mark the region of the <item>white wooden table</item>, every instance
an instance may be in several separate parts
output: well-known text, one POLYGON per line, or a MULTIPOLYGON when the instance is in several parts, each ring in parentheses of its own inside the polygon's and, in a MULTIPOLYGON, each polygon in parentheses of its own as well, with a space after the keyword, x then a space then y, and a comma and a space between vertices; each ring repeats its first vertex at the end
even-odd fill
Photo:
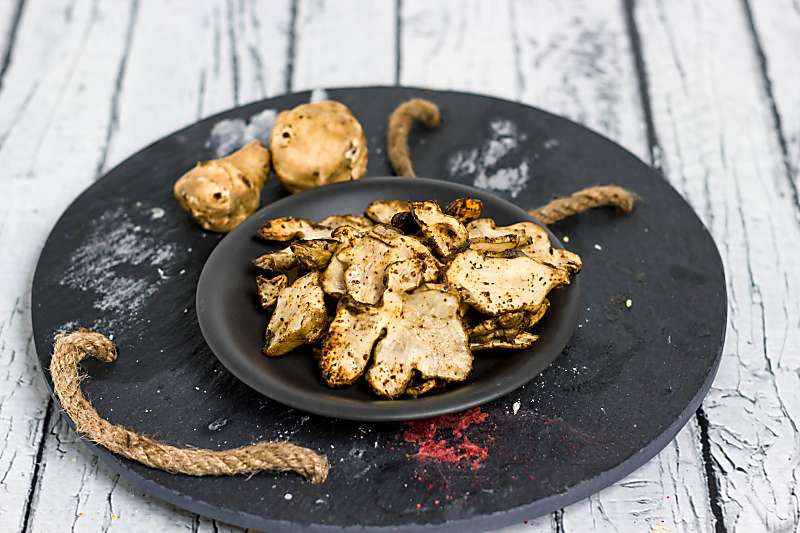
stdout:
POLYGON ((185 1, 0 0, 0 531, 239 531, 143 496, 96 461, 66 427, 38 375, 30 325, 30 287, 37 256, 52 225, 71 200, 102 173, 153 140, 217 111, 287 91, 332 86, 399 84, 468 90, 523 101, 574 119, 606 134, 661 170, 694 207, 715 236, 725 263, 730 303, 728 336, 718 377, 697 415, 667 449, 626 479, 584 501, 510 530, 567 532, 616 531, 659 532, 716 532, 800 531, 800 174, 800 2, 796 0, 513 0, 473 1, 241 0, 185 1))

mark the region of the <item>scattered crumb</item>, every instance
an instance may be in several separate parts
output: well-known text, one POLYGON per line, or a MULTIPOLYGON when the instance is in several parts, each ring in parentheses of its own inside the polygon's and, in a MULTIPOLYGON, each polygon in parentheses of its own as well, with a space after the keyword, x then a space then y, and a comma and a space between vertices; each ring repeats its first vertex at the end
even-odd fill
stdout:
POLYGON ((553 138, 547 140, 543 143, 543 147, 547 150, 549 150, 558 147, 560 143, 558 139, 553 138))
POLYGON ((164 217, 165 213, 164 209, 158 207, 154 207, 149 210, 151 220, 159 219, 164 217))
POLYGON ((632 306, 632 301, 631 299, 627 299, 625 302, 625 305, 627 308, 631 308, 632 306))
POLYGON ((602 246, 598 244, 594 244, 594 248, 599 251, 600 250, 602 250, 602 246))
POLYGON ((521 406, 521 402, 517 401, 513 403, 512 408, 513 414, 515 414, 516 415, 519 410, 521 406))
POLYGON ((284 495, 284 499, 288 501, 291 500, 292 500, 293 496, 291 493, 287 493, 284 495))
POLYGON ((221 417, 213 421, 208 425, 208 429, 211 431, 217 431, 226 425, 228 422, 227 418, 221 417))
POLYGON ((115 520, 119 519, 119 515, 116 513, 112 513, 111 515, 111 519, 114 520, 115 520))
POLYGON ((570 242, 570 240, 569 236, 565 235, 562 237, 562 241, 566 243, 570 242))

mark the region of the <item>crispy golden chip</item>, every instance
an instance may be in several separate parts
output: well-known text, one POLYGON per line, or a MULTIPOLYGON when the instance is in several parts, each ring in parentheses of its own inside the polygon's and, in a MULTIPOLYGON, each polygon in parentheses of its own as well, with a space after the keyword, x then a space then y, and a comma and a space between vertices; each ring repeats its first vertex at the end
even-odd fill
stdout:
POLYGON ((281 290, 278 296, 274 311, 266 329, 264 353, 269 356, 277 356, 282 355, 303 344, 315 342, 324 332, 327 325, 327 315, 324 299, 324 294, 319 284, 320 272, 311 272, 296 280, 293 284, 281 290))

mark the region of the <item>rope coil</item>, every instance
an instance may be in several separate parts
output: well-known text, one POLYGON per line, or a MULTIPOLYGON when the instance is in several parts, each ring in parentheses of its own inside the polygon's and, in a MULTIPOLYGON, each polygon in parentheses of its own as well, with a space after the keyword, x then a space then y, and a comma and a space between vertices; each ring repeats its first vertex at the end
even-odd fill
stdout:
POLYGON ((326 458, 309 449, 286 442, 263 442, 222 451, 191 448, 180 448, 160 442, 119 425, 115 425, 102 418, 80 390, 80 383, 85 376, 79 375, 79 363, 87 357, 91 356, 105 363, 113 362, 117 357, 117 351, 113 343, 102 334, 82 329, 72 333, 60 335, 56 338, 50 369, 56 394, 64 411, 73 421, 79 433, 112 452, 150 467, 170 472, 196 476, 213 476, 245 474, 266 470, 275 471, 294 471, 314 483, 321 483, 326 480, 329 468, 326 458))

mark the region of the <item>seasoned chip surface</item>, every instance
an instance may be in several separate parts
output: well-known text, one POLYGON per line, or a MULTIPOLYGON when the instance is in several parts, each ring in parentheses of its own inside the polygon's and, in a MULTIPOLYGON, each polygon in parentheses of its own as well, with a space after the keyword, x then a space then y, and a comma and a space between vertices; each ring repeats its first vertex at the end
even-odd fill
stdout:
POLYGON ((459 315, 460 300, 457 295, 436 289, 422 289, 403 296, 401 315, 387 323, 385 337, 379 341, 374 350, 374 362, 366 374, 367 381, 375 393, 383 397, 395 398, 404 393, 417 369, 424 380, 435 379, 449 382, 465 380, 472 368, 472 354, 469 348, 467 335, 459 315))
MULTIPOLYGON (((529 221, 524 221, 508 226, 497 227, 493 219, 484 218, 471 221, 467 226, 472 249, 486 249, 493 248, 492 244, 516 242, 516 246, 510 246, 504 249, 516 249, 532 258, 549 266, 571 273, 578 273, 582 267, 582 261, 578 255, 567 250, 552 247, 547 231, 539 225, 529 221)), ((493 246, 496 251, 497 246, 493 246)))
POLYGON ((395 214, 409 210, 409 202, 402 200, 384 200, 372 202, 367 208, 365 212, 366 217, 379 224, 390 224, 392 219, 395 214))
POLYGON ((280 291, 284 289, 287 285, 287 275, 281 275, 271 278, 259 275, 256 279, 259 302, 264 309, 268 309, 276 304, 280 291))
POLYGON ((274 311, 271 317, 266 330, 264 353, 269 356, 277 356, 282 355, 303 344, 316 341, 322 334, 327 324, 327 315, 324 300, 324 295, 319 282, 320 272, 311 272, 296 280, 293 284, 281 290, 278 296, 274 311))
POLYGON ((410 211, 420 227, 420 231, 426 242, 439 257, 448 257, 453 253, 467 246, 469 234, 466 228, 454 217, 443 213, 437 202, 428 201, 424 202, 410 202, 410 211))
POLYGON ((449 265, 445 275, 448 285, 459 292, 463 299, 479 311, 492 316, 522 310, 535 310, 539 308, 550 290, 568 284, 570 279, 566 272, 540 263, 525 255, 510 258, 483 253, 473 250, 467 250, 458 254, 449 265))

